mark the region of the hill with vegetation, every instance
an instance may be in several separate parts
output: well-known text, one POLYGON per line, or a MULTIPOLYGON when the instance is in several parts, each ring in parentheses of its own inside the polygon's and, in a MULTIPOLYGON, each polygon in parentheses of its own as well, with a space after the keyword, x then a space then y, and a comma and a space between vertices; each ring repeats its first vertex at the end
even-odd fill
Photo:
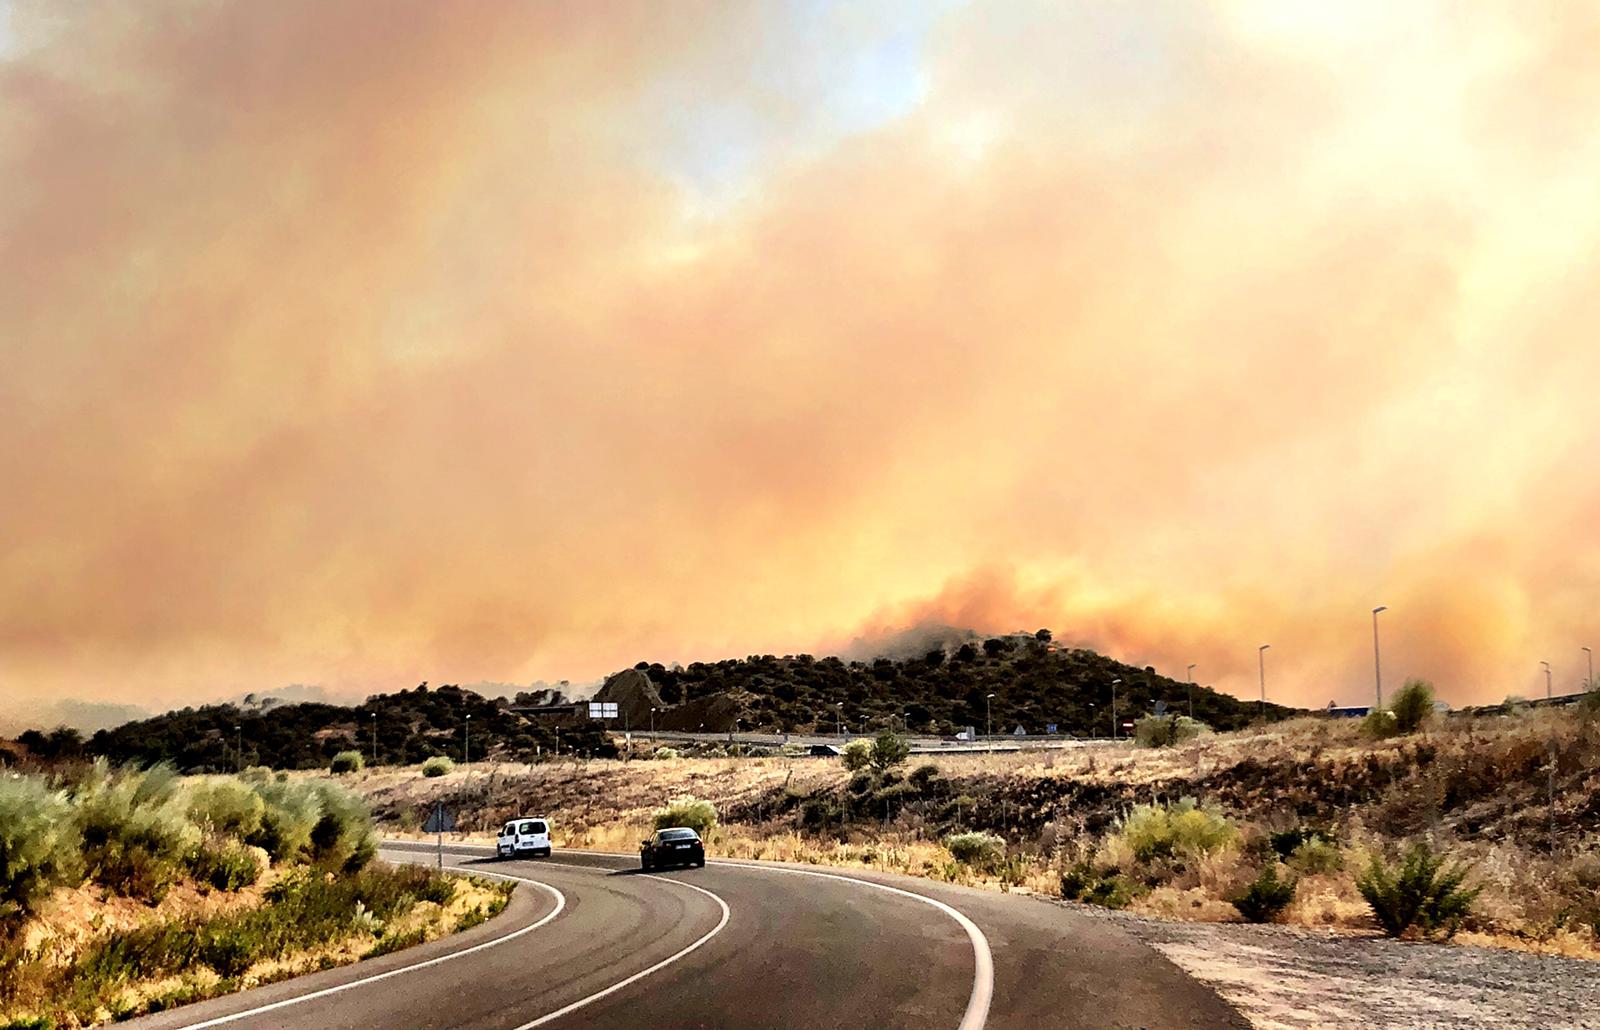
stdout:
POLYGON ((27 732, 18 738, 36 758, 60 761, 87 755, 140 766, 166 761, 181 771, 235 770, 259 765, 279 769, 327 768, 336 754, 357 751, 364 761, 387 765, 418 763, 437 755, 460 761, 470 745, 470 757, 530 761, 554 749, 559 734, 562 746, 607 756, 615 753, 608 734, 599 724, 582 721, 552 722, 515 711, 509 703, 451 685, 432 688, 425 683, 411 690, 375 695, 355 707, 312 702, 273 705, 225 704, 181 709, 98 732, 85 740, 73 731, 27 732))
POLYGON ((1290 709, 1246 701, 1158 674, 1153 668, 1133 666, 1091 651, 1057 644, 1048 629, 932 648, 917 657, 847 661, 834 657, 760 655, 681 667, 641 662, 633 668, 645 674, 667 709, 656 716, 659 728, 682 730, 733 728, 729 714, 744 731, 832 732, 842 718, 848 730, 860 732, 892 726, 914 733, 951 734, 969 725, 984 733, 991 712, 995 733, 1012 733, 1019 725, 1029 734, 1043 734, 1053 723, 1060 733, 1082 736, 1110 735, 1114 680, 1119 721, 1144 715, 1162 704, 1175 713, 1189 714, 1192 696, 1193 717, 1217 729, 1237 729, 1262 716, 1275 720, 1291 714, 1290 709), (716 707, 716 723, 703 716, 716 707))
POLYGON ((683 666, 643 662, 610 678, 595 698, 619 702, 621 718, 610 726, 589 720, 580 705, 549 691, 493 699, 451 684, 375 695, 357 706, 259 701, 185 708, 98 732, 86 739, 72 729, 30 730, 18 738, 33 757, 47 761, 93 756, 138 765, 169 762, 181 771, 239 770, 256 764, 282 769, 325 768, 340 752, 357 751, 368 764, 408 765, 439 756, 516 761, 534 761, 559 749, 602 757, 616 754, 611 733, 627 728, 719 732, 833 732, 840 724, 853 733, 892 727, 910 733, 950 735, 967 726, 998 732, 1057 733, 1103 737, 1111 733, 1113 687, 1119 721, 1135 719, 1163 706, 1220 730, 1238 729, 1263 716, 1280 719, 1292 710, 1245 701, 1082 649, 1062 646, 1041 632, 951 642, 914 657, 848 661, 835 657, 761 655, 683 666))

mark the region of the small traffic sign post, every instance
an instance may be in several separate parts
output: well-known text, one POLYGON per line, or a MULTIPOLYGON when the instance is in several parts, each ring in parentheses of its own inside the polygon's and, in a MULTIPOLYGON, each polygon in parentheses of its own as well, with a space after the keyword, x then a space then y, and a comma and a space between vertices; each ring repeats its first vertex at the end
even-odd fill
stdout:
POLYGON ((444 808, 443 802, 439 801, 425 823, 423 828, 424 832, 433 832, 437 834, 437 867, 442 872, 443 864, 443 833, 456 830, 456 818, 444 808))

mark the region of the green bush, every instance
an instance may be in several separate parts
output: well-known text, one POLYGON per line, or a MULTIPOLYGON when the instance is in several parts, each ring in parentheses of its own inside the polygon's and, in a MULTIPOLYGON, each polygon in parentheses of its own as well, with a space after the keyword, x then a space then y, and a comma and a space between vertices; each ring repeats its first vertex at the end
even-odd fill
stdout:
POLYGON ((330 772, 337 775, 352 773, 360 771, 365 767, 365 761, 361 752, 356 750, 347 750, 335 754, 330 763, 330 772))
POLYGON ((952 834, 943 843, 956 861, 964 865, 986 872, 992 872, 999 868, 1005 857, 1006 846, 1004 840, 992 834, 976 831, 952 834))
POLYGON ((717 823, 717 811, 711 802, 690 797, 683 797, 672 800, 667 807, 654 812, 654 828, 659 829, 674 827, 687 827, 695 829, 703 838, 707 838, 717 823))
POLYGON ((1126 878, 1119 873, 1111 873, 1103 875, 1087 862, 1079 862, 1068 869, 1061 877, 1061 890, 1064 898, 1114 909, 1125 908, 1138 897, 1147 892, 1147 888, 1126 878))
POLYGON ((1270 922, 1293 901, 1298 883, 1294 878, 1279 879, 1276 862, 1271 862, 1264 866, 1256 879, 1241 893, 1228 899, 1247 921, 1254 923, 1270 922))
POLYGON ((1298 846, 1288 857, 1287 862, 1291 868, 1304 875, 1324 875, 1336 872, 1343 868, 1344 861, 1342 853, 1337 845, 1324 839, 1310 839, 1298 846))
POLYGON ((264 848, 273 862, 290 862, 307 861, 311 856, 311 835, 322 815, 320 797, 314 787, 308 782, 282 782, 275 780, 256 787, 264 803, 261 825, 256 832, 247 836, 246 842, 264 848))
POLYGON ((680 752, 674 748, 662 746, 656 749, 653 757, 657 760, 674 760, 681 757, 680 752))
POLYGON ((904 764, 910 753, 910 746, 903 738, 891 732, 886 732, 879 735, 872 743, 870 761, 873 767, 885 771, 892 769, 904 764))
POLYGON ((937 766, 930 764, 925 764, 917 767, 910 773, 908 780, 920 791, 926 791, 938 780, 939 772, 937 766))
POLYGON ((425 760, 421 766, 421 772, 424 777, 433 778, 441 777, 453 771, 455 764, 451 758, 443 755, 435 755, 425 760))
POLYGON ((265 806, 259 793, 246 782, 231 777, 217 777, 192 783, 187 791, 188 801, 187 810, 189 817, 204 829, 216 834, 226 834, 243 840, 259 830, 265 806))
POLYGON ((1482 889, 1463 886, 1470 870, 1460 865, 1447 865, 1444 855, 1436 855, 1427 844, 1419 843, 1406 853, 1398 870, 1391 870, 1380 856, 1374 855, 1367 872, 1357 879, 1357 888, 1368 903, 1380 927, 1391 937, 1400 937, 1415 927, 1423 937, 1452 936, 1482 889))
POLYGON ((50 790, 40 777, 0 777, 0 926, 15 924, 30 915, 55 887, 75 879, 78 868, 79 833, 66 794, 50 790))
POLYGON ((82 854, 89 877, 114 892, 157 902, 180 876, 185 861, 200 843, 201 831, 189 818, 186 800, 178 795, 175 775, 169 769, 159 766, 149 770, 113 772, 100 760, 78 786, 73 801, 82 840, 82 854))
POLYGON ((1371 711, 1362 720, 1361 727, 1363 734, 1369 738, 1375 740, 1387 739, 1399 734, 1397 719, 1392 711, 1384 709, 1371 711))
POLYGON ((1141 717, 1134 725, 1135 742, 1142 747, 1168 747, 1197 738, 1211 731, 1206 725, 1187 716, 1177 715, 1152 716, 1141 717))
POLYGON ((1326 831, 1313 827, 1297 826, 1288 830, 1271 833, 1268 839, 1273 852, 1281 859, 1286 859, 1303 845, 1311 841, 1333 842, 1334 838, 1326 831))
POLYGON ((1237 842, 1239 833, 1220 812, 1199 807, 1193 798, 1184 798, 1173 805, 1137 805, 1122 821, 1119 833, 1138 859, 1147 861, 1157 857, 1198 855, 1218 851, 1237 842))
POLYGON ((841 758, 846 769, 853 771, 864 769, 872 763, 873 741, 863 738, 849 741, 842 749, 841 758))
POLYGON ((258 852, 233 840, 207 841, 199 847, 190 858, 189 867, 193 876, 219 890, 236 891, 256 883, 263 871, 258 852))
POLYGON ((8 1021, 0 1026, 0 1030, 56 1030, 56 1021, 48 1016, 19 1016, 8 1021))
POLYGON ((1435 697, 1432 685, 1425 680, 1411 679, 1392 697, 1390 709, 1395 719, 1397 731, 1401 734, 1409 734, 1417 732, 1433 714, 1435 697))
POLYGON ((364 802, 354 794, 334 784, 320 783, 314 785, 320 805, 320 814, 310 833, 311 856, 313 861, 333 869, 349 872, 364 868, 376 854, 377 840, 371 816, 364 802))

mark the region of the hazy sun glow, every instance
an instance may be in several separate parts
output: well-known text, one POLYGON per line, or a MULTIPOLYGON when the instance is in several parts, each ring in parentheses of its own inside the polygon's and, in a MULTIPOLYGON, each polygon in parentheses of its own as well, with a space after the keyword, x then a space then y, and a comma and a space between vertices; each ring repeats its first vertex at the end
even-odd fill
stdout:
POLYGON ((0 0, 0 475, 0 716, 68 698, 159 706, 302 683, 349 695, 415 683, 588 679, 631 662, 825 650, 929 620, 997 632, 1050 626, 1063 639, 1252 696, 1263 641, 1275 698, 1308 705, 1370 696, 1372 606, 1383 613, 1386 677, 1428 676, 1457 704, 1543 691, 1540 658, 1576 690, 1584 645, 1600 646, 1600 291, 1600 14, 1589 4, 1226 4, 456 4, 182 3, 114 7, 0 0))

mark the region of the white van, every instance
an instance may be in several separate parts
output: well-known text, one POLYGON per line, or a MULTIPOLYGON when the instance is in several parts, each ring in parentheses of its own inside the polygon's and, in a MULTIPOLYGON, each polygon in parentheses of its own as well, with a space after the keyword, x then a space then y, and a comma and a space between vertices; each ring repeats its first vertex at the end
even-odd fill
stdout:
POLYGON ((551 855, 552 849, 548 820, 542 817, 521 817, 507 822, 501 829, 497 843, 497 853, 499 858, 514 858, 525 854, 547 857, 551 855))

